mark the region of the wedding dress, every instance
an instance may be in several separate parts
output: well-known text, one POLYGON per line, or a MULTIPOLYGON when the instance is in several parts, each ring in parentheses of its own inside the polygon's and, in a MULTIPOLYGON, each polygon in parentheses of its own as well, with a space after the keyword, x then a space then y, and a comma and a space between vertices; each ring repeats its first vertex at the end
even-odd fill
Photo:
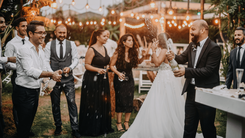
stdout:
POLYGON ((169 64, 163 63, 160 65, 158 73, 153 83, 151 88, 148 93, 146 98, 137 115, 133 123, 127 131, 120 138, 182 138, 184 129, 184 119, 185 115, 184 113, 185 99, 181 94, 183 86, 182 86, 180 78, 176 78, 173 73, 169 64))

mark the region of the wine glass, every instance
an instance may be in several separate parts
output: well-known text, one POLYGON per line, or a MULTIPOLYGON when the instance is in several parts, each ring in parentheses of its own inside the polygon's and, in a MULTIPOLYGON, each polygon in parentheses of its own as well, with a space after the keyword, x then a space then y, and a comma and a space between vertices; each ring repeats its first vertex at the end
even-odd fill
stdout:
MULTIPOLYGON (((124 80, 119 78, 121 77, 118 76, 118 80, 121 81, 122 81, 124 80)), ((122 74, 126 75, 125 74, 127 73, 123 71, 122 70, 122 74)))
POLYGON ((237 88, 239 92, 241 80, 243 76, 244 69, 236 69, 237 85, 237 88))
POLYGON ((121 73, 125 75, 124 79, 121 79, 118 77, 119 82, 120 81, 128 81, 129 79, 127 75, 126 77, 126 72, 125 71, 121 71, 123 72, 121 73))

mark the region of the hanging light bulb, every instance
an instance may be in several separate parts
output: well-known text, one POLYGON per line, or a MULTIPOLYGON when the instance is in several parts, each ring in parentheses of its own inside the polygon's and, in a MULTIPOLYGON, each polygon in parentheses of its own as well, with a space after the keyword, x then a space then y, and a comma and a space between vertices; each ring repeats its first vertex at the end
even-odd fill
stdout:
POLYGON ((194 24, 192 23, 191 21, 190 25, 194 24))
POLYGON ((162 23, 164 23, 164 19, 160 19, 160 23, 164 24, 162 23))
POLYGON ((54 23, 56 23, 56 20, 54 20, 54 23))
POLYGON ((93 21, 91 21, 90 24, 93 25, 93 21))
POLYGON ((165 17, 161 17, 162 21, 164 18, 165 17))
POLYGON ((140 17, 138 16, 136 18, 138 21, 140 17))
POLYGON ((97 23, 95 20, 94 22, 95 26, 97 23))
POLYGON ((182 27, 185 27, 184 23, 183 25, 182 23, 182 27))
POLYGON ((145 15, 143 13, 142 18, 145 18, 145 15))
POLYGON ((115 14, 115 10, 113 10, 112 9, 111 14, 115 14))
POLYGON ((74 25, 75 23, 73 20, 72 24, 74 25))
POLYGON ((111 24, 111 21, 109 21, 108 24, 111 24))
POLYGON ((90 7, 88 3, 87 3, 85 7, 87 8, 85 9, 89 9, 89 7, 90 7))
POLYGON ((102 7, 100 5, 99 11, 102 11, 102 7))
POLYGON ((175 12, 171 9, 169 9, 168 12, 169 15, 171 15, 175 12))
POLYGON ((174 23, 173 19, 171 22, 174 24, 174 23))
POLYGON ((120 17, 119 22, 122 22, 122 19, 120 17))
POLYGON ((150 4, 150 5, 153 9, 155 6, 155 2, 152 1, 150 4))
POLYGON ((102 18, 102 22, 105 22, 105 20, 106 19, 102 18))
POLYGON ((59 3, 62 3, 62 0, 59 0, 59 3))
POLYGON ((217 19, 215 19, 215 24, 218 24, 219 22, 219 20, 217 19))
POLYGON ((51 23, 53 23, 53 19, 51 19, 51 23))
POLYGON ((188 27, 192 26, 190 25, 189 23, 188 27))
POLYGON ((135 16, 134 15, 134 13, 131 13, 131 17, 135 16))
POLYGON ((87 21, 86 24, 89 25, 89 21, 87 21))
POLYGON ((62 22, 63 21, 58 21, 58 24, 61 24, 62 22))
POLYGON ((70 20, 72 19, 68 18, 68 22, 70 22, 70 20))
POLYGON ((155 17, 152 15, 149 17, 152 19, 155 17))
POLYGON ((173 19, 176 20, 176 16, 174 16, 173 19))
POLYGON ((158 22, 158 19, 155 19, 155 22, 158 22))
POLYGON ((188 14, 186 17, 187 22, 190 18, 190 16, 188 14))
POLYGON ((177 25, 177 23, 174 23, 175 28, 177 25))
POLYGON ((102 27, 104 24, 104 22, 101 22, 102 27))
POLYGON ((75 1, 73 0, 72 1, 72 5, 74 6, 75 5, 75 1))
POLYGON ((115 26, 116 22, 116 21, 114 21, 113 23, 115 26))
POLYGON ((69 21, 65 21, 66 25, 68 22, 69 21))
POLYGON ((51 3, 51 8, 52 8, 56 9, 57 7, 57 5, 56 0, 54 0, 52 4, 51 3))
POLYGON ((123 12, 122 13, 121 11, 120 16, 123 16, 123 12))
POLYGON ((170 21, 168 21, 167 24, 170 24, 170 21))
POLYGON ((79 26, 82 26, 82 22, 79 22, 79 26))
POLYGON ((178 28, 181 29, 181 26, 179 24, 178 28))
POLYGON ((169 24, 169 27, 172 27, 172 24, 169 24))

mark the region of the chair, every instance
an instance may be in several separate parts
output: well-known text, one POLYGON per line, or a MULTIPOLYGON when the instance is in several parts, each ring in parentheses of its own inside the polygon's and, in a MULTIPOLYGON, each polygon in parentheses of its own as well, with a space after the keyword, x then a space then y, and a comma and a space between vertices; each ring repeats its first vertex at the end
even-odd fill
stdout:
POLYGON ((152 83, 147 76, 147 72, 145 71, 140 71, 139 82, 138 94, 139 93, 141 93, 141 91, 149 91, 152 85, 152 83))
POLYGON ((11 80, 11 76, 13 73, 11 69, 8 73, 8 75, 4 78, 6 79, 2 80, 2 83, 5 82, 8 84, 11 80))

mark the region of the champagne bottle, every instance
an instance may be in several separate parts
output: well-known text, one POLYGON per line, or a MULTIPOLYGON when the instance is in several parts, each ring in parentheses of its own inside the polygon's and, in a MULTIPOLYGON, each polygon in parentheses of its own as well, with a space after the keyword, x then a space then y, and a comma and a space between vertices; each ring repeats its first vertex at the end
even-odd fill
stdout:
POLYGON ((169 61, 170 63, 170 65, 172 69, 172 71, 179 70, 179 66, 177 62, 176 63, 175 59, 171 59, 173 60, 169 61))

